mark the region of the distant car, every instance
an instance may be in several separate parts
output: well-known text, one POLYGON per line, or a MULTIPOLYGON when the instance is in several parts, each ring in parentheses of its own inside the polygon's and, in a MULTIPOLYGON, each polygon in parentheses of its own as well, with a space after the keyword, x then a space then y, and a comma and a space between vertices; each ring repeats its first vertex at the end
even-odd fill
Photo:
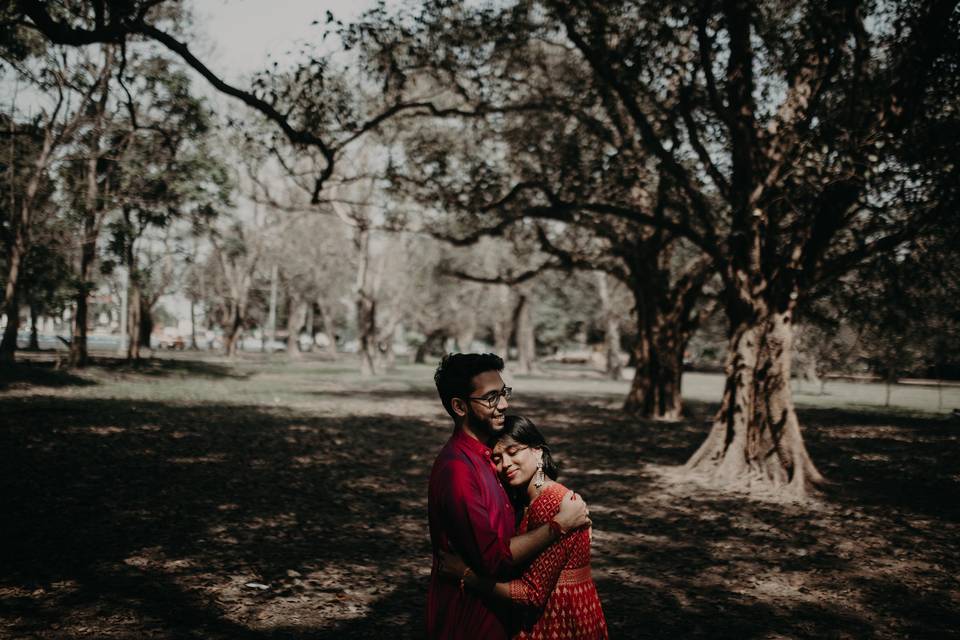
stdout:
POLYGON ((155 344, 155 348, 159 349, 182 350, 186 348, 186 342, 182 336, 160 335, 162 336, 157 337, 155 344))

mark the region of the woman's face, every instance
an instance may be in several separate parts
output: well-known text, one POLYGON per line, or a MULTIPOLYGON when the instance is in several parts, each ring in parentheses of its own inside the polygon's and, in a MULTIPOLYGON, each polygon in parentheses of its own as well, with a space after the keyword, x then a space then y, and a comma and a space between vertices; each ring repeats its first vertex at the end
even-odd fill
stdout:
POLYGON ((493 450, 492 459, 503 482, 508 485, 514 487, 526 486, 533 477, 537 470, 537 466, 542 456, 542 450, 517 443, 509 437, 505 437, 497 442, 493 450))

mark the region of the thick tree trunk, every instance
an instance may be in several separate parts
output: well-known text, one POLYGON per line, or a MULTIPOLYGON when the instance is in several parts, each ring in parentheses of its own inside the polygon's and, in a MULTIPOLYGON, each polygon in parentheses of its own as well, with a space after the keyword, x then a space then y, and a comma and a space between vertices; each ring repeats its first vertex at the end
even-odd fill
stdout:
POLYGON ((685 325, 681 319, 689 312, 684 306, 657 299, 667 294, 638 289, 634 291, 637 322, 637 339, 632 355, 635 366, 635 372, 630 390, 624 404, 624 410, 643 418, 664 421, 677 421, 681 419, 683 410, 681 387, 683 371, 683 355, 692 332, 691 324, 685 325), (673 309, 673 313, 664 313, 663 308, 673 309))
POLYGON ((721 405, 707 439, 686 464, 686 468, 719 484, 755 488, 760 487, 802 498, 823 479, 810 459, 801 434, 790 387, 792 332, 790 311, 770 313, 753 321, 744 321, 734 325, 726 365, 726 385, 721 405))
POLYGON ((632 384, 624 405, 625 411, 645 418, 664 421, 676 421, 681 419, 683 410, 681 390, 682 376, 682 359, 687 342, 678 324, 661 318, 653 327, 640 327, 633 355, 636 367, 632 384))

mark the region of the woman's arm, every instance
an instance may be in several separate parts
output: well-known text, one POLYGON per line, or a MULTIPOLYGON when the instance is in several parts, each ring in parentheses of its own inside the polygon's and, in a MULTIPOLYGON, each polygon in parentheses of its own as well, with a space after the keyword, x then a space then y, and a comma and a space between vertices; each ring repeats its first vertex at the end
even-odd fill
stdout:
POLYGON ((562 499, 557 512, 553 519, 557 525, 551 528, 548 524, 542 525, 524 534, 515 536, 510 540, 509 547, 515 566, 522 565, 539 554, 551 544, 564 534, 571 530, 590 525, 589 512, 586 504, 579 495, 567 490, 562 499))
POLYGON ((460 557, 453 554, 440 552, 440 569, 441 573, 455 580, 460 580, 461 587, 533 607, 543 607, 554 589, 569 556, 571 543, 575 541, 569 536, 564 536, 561 540, 551 545, 533 561, 520 578, 507 582, 497 582, 493 579, 480 576, 470 570, 460 557))

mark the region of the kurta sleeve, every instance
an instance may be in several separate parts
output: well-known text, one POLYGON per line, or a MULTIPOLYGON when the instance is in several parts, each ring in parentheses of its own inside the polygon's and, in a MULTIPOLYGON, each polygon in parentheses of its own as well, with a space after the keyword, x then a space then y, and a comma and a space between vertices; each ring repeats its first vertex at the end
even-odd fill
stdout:
POLYGON ((553 591, 561 573, 567 563, 570 553, 571 544, 573 540, 572 536, 580 534, 582 532, 571 532, 552 544, 538 556, 534 560, 518 579, 510 581, 509 586, 511 600, 519 604, 542 608, 553 591))
POLYGON ((513 567, 513 558, 509 547, 510 540, 502 538, 493 518, 493 509, 484 500, 476 470, 464 462, 454 461, 448 466, 445 481, 447 489, 444 493, 444 509, 450 518, 448 533, 453 550, 461 556, 469 566, 485 577, 505 578, 509 576, 513 567))

